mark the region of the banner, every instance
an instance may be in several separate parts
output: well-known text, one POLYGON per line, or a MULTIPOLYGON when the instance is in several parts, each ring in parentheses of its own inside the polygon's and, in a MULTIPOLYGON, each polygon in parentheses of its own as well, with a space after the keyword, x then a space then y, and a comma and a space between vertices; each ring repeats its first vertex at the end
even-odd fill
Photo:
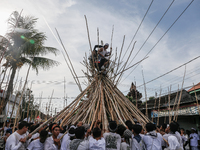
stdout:
MULTIPOLYGON (((195 104, 195 106, 188 106, 180 108, 179 109, 176 113, 175 109, 173 112, 172 109, 172 107, 170 111, 170 116, 173 116, 177 113, 179 114, 177 115, 196 115, 200 114, 198 112, 198 108, 195 104)), ((160 110, 159 112, 156 110, 152 110, 151 113, 151 117, 154 117, 155 118, 159 116, 160 117, 162 117, 169 116, 169 110, 167 109, 163 110, 160 110)))

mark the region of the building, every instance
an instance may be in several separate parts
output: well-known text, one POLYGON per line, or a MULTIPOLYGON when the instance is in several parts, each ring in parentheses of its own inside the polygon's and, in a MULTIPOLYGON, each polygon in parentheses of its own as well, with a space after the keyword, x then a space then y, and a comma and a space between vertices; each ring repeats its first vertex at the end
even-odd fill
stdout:
MULTIPOLYGON (((4 122, 6 119, 7 116, 7 119, 10 119, 12 111, 13 110, 12 120, 13 119, 16 117, 19 104, 20 98, 18 97, 17 99, 16 95, 12 95, 11 97, 10 95, 10 99, 8 103, 7 103, 5 108, 0 116, 0 122, 4 122), (16 99, 16 102, 15 107, 14 105, 15 101, 16 99), (13 107, 13 105, 14 106, 14 110, 13 107)), ((6 94, 6 92, 1 92, 0 94, 0 98, 5 98, 6 94)))
MULTIPOLYGON (((198 103, 200 102, 200 83, 199 83, 187 91, 186 90, 182 90, 182 94, 181 95, 181 91, 176 91, 172 92, 169 96, 168 94, 157 98, 151 98, 153 99, 147 101, 148 117, 155 123, 160 125, 164 123, 169 123, 169 118, 171 118, 171 120, 176 120, 176 117, 173 117, 178 115, 178 117, 177 121, 181 126, 182 127, 186 129, 191 129, 191 127, 193 127, 197 128, 199 124, 200 119, 199 114, 200 116, 200 108, 198 103), (196 99, 195 94, 196 92, 197 97, 196 99), (179 107, 178 105, 179 102, 179 107)), ((140 110, 145 114, 146 112, 146 108, 144 103, 142 106, 141 104, 140 110)))

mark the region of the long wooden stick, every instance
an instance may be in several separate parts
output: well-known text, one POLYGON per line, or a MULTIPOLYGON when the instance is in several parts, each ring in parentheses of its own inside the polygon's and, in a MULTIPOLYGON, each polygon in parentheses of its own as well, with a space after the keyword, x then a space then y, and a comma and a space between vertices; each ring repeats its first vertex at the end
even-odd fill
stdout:
POLYGON ((176 121, 177 122, 179 112, 178 114, 178 112, 180 103, 182 96, 183 87, 186 73, 186 67, 185 65, 185 69, 182 83, 181 92, 180 92, 178 104, 176 110, 177 114, 175 118, 174 118, 176 121))

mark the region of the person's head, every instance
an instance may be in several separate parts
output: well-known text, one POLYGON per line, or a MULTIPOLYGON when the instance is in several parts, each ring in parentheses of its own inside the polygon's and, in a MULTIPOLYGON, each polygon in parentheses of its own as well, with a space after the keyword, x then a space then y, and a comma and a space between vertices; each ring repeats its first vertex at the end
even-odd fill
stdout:
POLYGON ((70 140, 76 139, 75 138, 75 128, 70 128, 69 131, 68 135, 70 136, 70 140))
POLYGON ((175 133, 177 130, 178 132, 178 126, 175 122, 171 122, 169 126, 170 128, 169 127, 170 131, 170 132, 175 133))
POLYGON ((9 127, 10 123, 11 122, 7 122, 7 120, 5 126, 8 127, 9 127))
POLYGON ((181 134, 185 134, 185 129, 184 128, 180 128, 180 130, 181 134))
POLYGON ((167 123, 166 125, 165 123, 161 125, 160 130, 164 132, 165 132, 166 127, 167 129, 167 123))
POLYGON ((101 130, 97 127, 98 128, 94 128, 93 131, 93 138, 95 139, 101 137, 101 130))
POLYGON ((27 132, 28 128, 28 123, 25 121, 23 121, 19 123, 18 128, 21 132, 23 134, 27 132))
POLYGON ((142 126, 137 124, 136 124, 132 126, 132 132, 137 135, 140 133, 141 133, 142 129, 142 126))
POLYGON ((126 129, 123 134, 123 136, 125 140, 125 142, 129 144, 130 146, 130 140, 132 137, 132 132, 128 129, 126 129))
POLYGON ((115 133, 117 129, 117 123, 114 121, 110 121, 109 124, 108 128, 110 132, 111 132, 115 133))
POLYGON ((122 137, 124 132, 126 129, 127 128, 123 125, 121 124, 119 125, 118 125, 116 133, 120 135, 122 137))
POLYGON ((191 133, 196 133, 197 130, 195 128, 191 128, 191 133))
POLYGON ((186 130, 186 134, 189 136, 191 133, 189 130, 186 130))
POLYGON ((155 125, 152 123, 148 123, 147 122, 146 127, 147 132, 151 132, 151 131, 155 130, 155 125))
POLYGON ((9 132, 11 131, 6 130, 5 136, 8 137, 9 137, 11 133, 9 132))
POLYGON ((54 137, 57 137, 59 135, 60 131, 60 126, 56 124, 53 125, 51 130, 54 137))
POLYGON ((51 133, 52 131, 52 126, 56 124, 57 123, 52 123, 49 125, 49 129, 51 133))
POLYGON ((104 46, 104 49, 106 49, 110 46, 109 45, 107 42, 104 46))
POLYGON ((81 127, 76 128, 75 133, 76 138, 79 139, 84 139, 85 135, 85 128, 83 126, 79 126, 81 127))
POLYGON ((129 120, 128 119, 125 123, 129 130, 132 130, 132 125, 133 125, 131 121, 129 120))
POLYGON ((42 130, 40 133, 40 142, 43 143, 45 142, 48 136, 48 132, 46 130, 42 130))
POLYGON ((77 125, 77 127, 83 126, 83 122, 81 121, 79 121, 77 125))

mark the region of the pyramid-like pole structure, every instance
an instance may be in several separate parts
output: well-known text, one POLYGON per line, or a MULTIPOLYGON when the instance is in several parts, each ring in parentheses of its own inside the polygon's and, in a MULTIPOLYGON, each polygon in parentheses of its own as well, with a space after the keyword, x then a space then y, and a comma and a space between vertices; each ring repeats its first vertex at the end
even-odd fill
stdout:
MULTIPOLYGON (((145 60, 147 57, 133 64, 129 67, 126 66, 132 54, 134 47, 135 43, 134 42, 133 47, 130 51, 128 55, 128 59, 124 60, 118 57, 122 55, 125 38, 123 40, 122 47, 120 51, 119 56, 117 56, 117 49, 116 47, 115 59, 113 60, 110 58, 114 55, 112 54, 109 59, 109 66, 107 66, 106 70, 101 70, 103 71, 99 73, 98 68, 95 68, 93 55, 92 57, 92 61, 87 59, 87 55, 81 64, 86 67, 86 73, 83 69, 82 71, 88 80, 88 84, 85 90, 80 90, 81 92, 75 99, 75 100, 62 110, 60 113, 49 119, 41 125, 30 134, 36 133, 43 125, 50 123, 53 119, 55 123, 56 122, 61 121, 60 127, 61 126, 72 124, 76 124, 79 120, 86 124, 90 124, 91 129, 97 119, 101 120, 104 131, 108 129, 108 121, 113 120, 120 124, 125 125, 125 121, 129 120, 134 123, 134 118, 136 118, 140 124, 144 127, 147 122, 151 122, 129 99, 125 97, 123 93, 117 88, 119 81, 122 77, 122 74, 129 69, 145 60), (106 71, 106 73, 102 72, 106 71)), ((65 47, 63 42, 61 44, 67 56, 65 60, 70 62, 69 67, 73 67, 72 63, 65 47)), ((88 39, 89 39, 89 29, 88 25, 86 22, 87 27, 88 39)), ((72 76, 78 79, 76 74, 72 72, 72 76)), ((92 54, 91 48, 91 44, 90 39, 89 43, 91 54, 92 54)), ((78 80, 77 84, 80 89, 80 83, 78 80)), ((62 41, 60 37, 59 37, 60 41, 62 41)), ((112 33, 113 36, 113 30, 112 33)))

